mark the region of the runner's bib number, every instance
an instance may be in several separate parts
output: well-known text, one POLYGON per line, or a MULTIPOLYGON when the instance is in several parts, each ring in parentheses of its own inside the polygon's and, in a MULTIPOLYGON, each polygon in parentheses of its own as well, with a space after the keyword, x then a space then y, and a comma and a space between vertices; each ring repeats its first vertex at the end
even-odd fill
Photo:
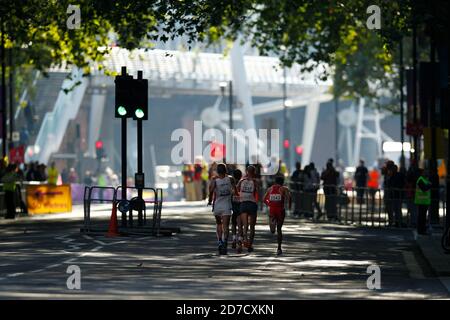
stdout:
POLYGON ((275 201, 278 202, 282 200, 282 198, 281 194, 270 194, 269 200, 271 201, 275 201))

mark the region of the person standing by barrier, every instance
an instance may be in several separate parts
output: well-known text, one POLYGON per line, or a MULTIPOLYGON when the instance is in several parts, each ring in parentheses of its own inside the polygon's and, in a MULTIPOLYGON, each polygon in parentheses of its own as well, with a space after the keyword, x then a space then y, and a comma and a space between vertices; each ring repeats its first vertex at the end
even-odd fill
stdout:
POLYGON ((208 183, 209 179, 208 164, 202 158, 202 171, 201 175, 202 183, 202 200, 203 200, 207 199, 208 193, 208 183))
POLYGON ((282 228, 286 214, 285 209, 285 202, 288 201, 289 205, 289 209, 291 209, 291 205, 292 203, 290 193, 288 188, 283 186, 284 182, 284 176, 276 176, 275 180, 275 184, 270 187, 266 192, 264 196, 264 202, 269 208, 269 224, 271 233, 274 234, 277 230, 277 255, 282 255, 281 243, 282 245, 282 228))
POLYGON ((193 179, 194 173, 193 166, 190 164, 185 164, 183 168, 183 173, 182 171, 183 177, 184 187, 185 193, 185 197, 186 201, 194 201, 195 197, 195 189, 193 183, 193 179))
POLYGON ((57 169, 54 161, 53 161, 48 169, 48 176, 47 180, 48 184, 56 186, 57 184, 59 173, 57 169))
POLYGON ((198 201, 203 200, 202 193, 202 170, 201 159, 197 158, 195 163, 194 166, 194 172, 193 179, 195 194, 195 201, 198 201))
POLYGON ((359 165, 356 169, 354 176, 355 184, 356 184, 357 202, 358 204, 362 204, 363 202, 364 197, 365 189, 367 186, 368 170, 365 166, 363 160, 359 160, 359 165))
POLYGON ((296 216, 300 216, 301 212, 301 201, 300 201, 302 189, 303 176, 303 172, 301 168, 301 164, 300 162, 296 162, 295 167, 296 168, 292 174, 291 179, 291 184, 290 189, 292 190, 294 202, 294 210, 293 215, 296 216))
POLYGON ((73 184, 78 183, 78 175, 75 169, 75 168, 71 167, 69 172, 68 179, 68 183, 73 184))
POLYGON ((305 218, 311 217, 313 218, 314 217, 313 208, 313 185, 312 178, 310 174, 310 169, 309 165, 308 165, 304 167, 303 174, 303 190, 301 200, 301 204, 302 210, 301 210, 304 214, 305 218))
POLYGON ((425 235, 427 230, 426 226, 427 222, 427 212, 429 207, 431 203, 431 189, 432 185, 430 181, 426 177, 423 169, 419 169, 419 177, 416 182, 416 186, 414 202, 418 208, 418 217, 417 232, 422 235, 425 235))
POLYGON ((411 158, 410 166, 407 171, 406 176, 405 182, 407 209, 408 207, 408 212, 410 219, 410 223, 413 228, 417 228, 417 207, 414 202, 415 198, 415 191, 417 179, 419 178, 419 170, 415 160, 411 158))
POLYGON ((310 187, 308 191, 311 195, 312 204, 313 216, 313 220, 318 220, 320 219, 322 215, 322 211, 320 207, 320 205, 317 198, 317 194, 320 186, 320 176, 313 162, 311 162, 308 167, 308 172, 310 183, 310 187), (318 213, 317 218, 314 218, 314 208, 316 209, 318 213))
POLYGON ((385 206, 385 211, 388 216, 388 221, 389 225, 393 225, 393 217, 392 194, 392 190, 391 181, 393 173, 394 162, 390 160, 388 160, 382 169, 382 173, 384 178, 383 181, 383 198, 385 206))
POLYGON ((16 197, 15 195, 16 191, 16 183, 19 182, 19 178, 17 174, 17 166, 14 164, 9 164, 7 167, 4 175, 1 179, 3 186, 6 210, 6 214, 5 219, 15 219, 16 211, 16 205, 15 201, 16 197))
POLYGON ((377 169, 374 167, 369 171, 368 176, 368 180, 367 184, 370 201, 371 212, 374 213, 375 211, 375 203, 376 193, 378 192, 379 188, 379 184, 380 174, 377 169))
POLYGON ((328 220, 337 220, 337 185, 339 178, 339 173, 335 169, 332 164, 329 160, 326 165, 326 169, 322 172, 321 176, 321 180, 323 180, 323 188, 325 196, 325 207, 328 220))
POLYGON ((392 189, 391 191, 392 201, 392 211, 394 215, 395 223, 395 227, 402 227, 403 224, 402 219, 403 221, 402 213, 403 193, 405 185, 405 177, 403 172, 399 172, 397 165, 392 166, 392 174, 391 181, 390 185, 392 189))
POLYGON ((227 175, 226 165, 222 163, 217 165, 217 171, 218 175, 210 183, 208 205, 212 205, 216 223, 216 232, 218 243, 219 254, 227 254, 227 247, 229 232, 229 224, 232 213, 232 195, 236 193, 235 185, 231 177, 227 175))

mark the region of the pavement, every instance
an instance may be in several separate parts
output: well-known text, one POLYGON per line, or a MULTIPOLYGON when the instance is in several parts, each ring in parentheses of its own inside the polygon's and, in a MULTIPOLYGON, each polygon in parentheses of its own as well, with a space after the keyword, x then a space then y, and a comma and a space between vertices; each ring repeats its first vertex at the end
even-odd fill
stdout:
POLYGON ((444 282, 447 287, 450 287, 450 254, 445 252, 442 248, 441 245, 442 230, 438 231, 434 231, 428 235, 419 235, 414 229, 412 232, 421 252, 426 259, 431 268, 436 276, 440 278, 444 282))
MULTIPOLYGON (((216 248, 214 219, 205 202, 175 202, 164 204, 162 214, 164 226, 181 228, 181 233, 168 237, 135 236, 110 238, 100 235, 81 234, 83 213, 82 206, 75 206, 72 213, 25 217, 12 221, 0 220, 0 299, 230 299, 450 299, 447 275, 436 273, 426 258, 419 239, 409 229, 359 227, 327 223, 313 223, 307 220, 287 217, 284 229, 284 255, 276 256, 276 238, 269 232, 267 215, 259 214, 256 231, 255 252, 238 254, 230 250, 228 256, 218 256, 216 248), (380 268, 381 288, 376 290, 367 289, 368 267, 374 265, 380 268), (69 278, 68 268, 75 265, 81 269, 81 288, 70 290, 67 285, 69 278)), ((107 225, 110 212, 109 205, 93 206, 92 216, 96 223, 107 225)))

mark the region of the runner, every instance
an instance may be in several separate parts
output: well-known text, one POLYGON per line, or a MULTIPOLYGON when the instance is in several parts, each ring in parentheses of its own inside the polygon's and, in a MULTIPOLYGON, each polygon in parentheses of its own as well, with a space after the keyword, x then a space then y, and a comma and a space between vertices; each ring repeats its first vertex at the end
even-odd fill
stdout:
POLYGON ((269 208, 269 220, 270 230, 274 235, 276 227, 277 233, 277 240, 278 244, 277 255, 282 255, 281 243, 282 245, 282 227, 284 222, 285 216, 285 201, 288 200, 289 202, 289 209, 291 209, 291 204, 292 204, 290 192, 288 188, 283 186, 284 182, 284 176, 276 176, 275 180, 275 184, 270 187, 269 188, 264 196, 264 202, 269 208))
MULTIPOLYGON (((240 198, 238 193, 233 195, 232 202, 232 208, 233 212, 232 217, 232 233, 233 237, 232 248, 235 250, 237 246, 237 252, 240 253, 242 252, 242 238, 243 234, 242 227, 242 222, 240 216, 240 198)), ((236 168, 233 172, 234 181, 239 181, 242 177, 242 171, 236 168)))
POLYGON ((243 226, 243 232, 244 246, 248 247, 248 252, 253 252, 253 244, 255 233, 255 226, 257 218, 257 201, 258 185, 255 179, 255 167, 251 165, 246 168, 246 176, 240 180, 237 186, 237 190, 239 191, 241 203, 240 205, 241 219, 243 226), (248 238, 248 230, 250 226, 250 235, 248 238))
POLYGON ((223 164, 218 164, 217 171, 218 176, 214 177, 209 188, 209 194, 208 205, 213 205, 213 211, 216 221, 216 232, 218 243, 219 254, 227 254, 227 244, 229 232, 229 225, 231 214, 231 203, 232 193, 236 193, 236 189, 234 186, 233 179, 227 175, 226 166, 223 164))

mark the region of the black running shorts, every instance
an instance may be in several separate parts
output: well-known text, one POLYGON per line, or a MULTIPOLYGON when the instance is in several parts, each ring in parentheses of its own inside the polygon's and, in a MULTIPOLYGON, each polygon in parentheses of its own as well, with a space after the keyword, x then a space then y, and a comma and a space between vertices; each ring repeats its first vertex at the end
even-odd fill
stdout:
POLYGON ((250 201, 245 201, 240 204, 240 212, 242 213, 246 213, 251 215, 255 215, 257 214, 257 210, 258 208, 257 203, 250 201))

